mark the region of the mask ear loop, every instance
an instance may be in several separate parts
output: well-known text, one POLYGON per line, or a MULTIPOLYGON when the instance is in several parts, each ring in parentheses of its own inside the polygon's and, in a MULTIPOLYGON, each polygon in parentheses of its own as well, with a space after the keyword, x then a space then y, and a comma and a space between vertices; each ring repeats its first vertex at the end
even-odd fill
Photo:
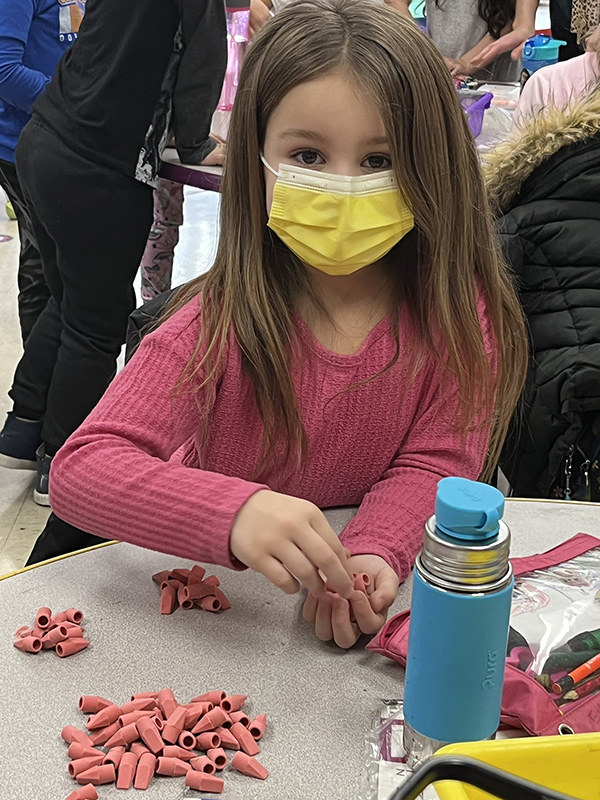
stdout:
POLYGON ((260 159, 263 164, 271 173, 277 177, 279 177, 279 172, 272 168, 268 163, 264 157, 264 156, 261 152, 260 157, 260 159))

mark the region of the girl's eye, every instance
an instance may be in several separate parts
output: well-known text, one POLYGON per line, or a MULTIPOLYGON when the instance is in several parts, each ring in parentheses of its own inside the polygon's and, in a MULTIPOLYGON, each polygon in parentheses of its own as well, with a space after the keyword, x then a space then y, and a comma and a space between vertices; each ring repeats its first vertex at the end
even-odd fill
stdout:
POLYGON ((324 163, 324 160, 318 152, 314 150, 306 149, 294 153, 292 157, 295 159, 301 164, 305 166, 315 166, 324 163))
POLYGON ((382 154, 372 154, 367 157, 361 165, 373 170, 386 170, 391 168, 391 160, 389 156, 382 154))

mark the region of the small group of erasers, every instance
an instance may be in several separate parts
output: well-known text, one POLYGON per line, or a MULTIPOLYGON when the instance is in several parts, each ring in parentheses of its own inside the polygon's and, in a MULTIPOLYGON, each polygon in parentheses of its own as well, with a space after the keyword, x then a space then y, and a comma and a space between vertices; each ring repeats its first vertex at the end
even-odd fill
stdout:
POLYGON ((85 725, 87 732, 68 724, 60 735, 68 743, 69 773, 82 787, 69 794, 67 800, 97 800, 98 796, 95 786, 115 783, 117 789, 147 789, 154 776, 185 777, 185 787, 204 792, 222 793, 225 781, 215 774, 230 766, 245 775, 264 780, 270 773, 255 757, 261 751, 258 742, 264 735, 268 719, 264 713, 251 720, 244 712, 245 695, 228 695, 223 691, 212 691, 193 698, 187 705, 179 704, 170 689, 163 689, 159 692, 145 692, 132 695, 131 700, 120 706, 102 697, 85 695, 80 698, 79 707, 82 712, 91 714, 85 725), (235 751, 230 762, 227 751, 235 751))
POLYGON ((206 570, 196 564, 192 569, 182 568, 161 571, 152 576, 153 581, 159 585, 161 590, 160 607, 160 614, 171 614, 179 606, 186 610, 198 607, 210 612, 217 612, 230 609, 230 603, 220 587, 220 580, 214 575, 206 576, 206 570))
POLYGON ((88 648, 89 642, 84 636, 84 631, 82 626, 83 614, 80 610, 72 608, 54 615, 48 607, 42 607, 37 612, 33 627, 23 626, 19 628, 15 632, 16 641, 13 643, 15 647, 25 652, 36 654, 42 650, 54 649, 59 657, 67 657, 88 648))

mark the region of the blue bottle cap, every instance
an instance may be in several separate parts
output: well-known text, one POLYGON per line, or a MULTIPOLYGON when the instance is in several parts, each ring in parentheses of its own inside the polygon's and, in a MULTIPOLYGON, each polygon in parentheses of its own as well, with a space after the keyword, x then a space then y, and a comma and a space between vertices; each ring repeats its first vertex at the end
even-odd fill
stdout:
POLYGON ((435 509, 436 525, 442 532, 452 537, 467 540, 480 541, 494 537, 499 532, 499 523, 504 511, 504 497, 498 489, 487 484, 456 477, 449 477, 441 480, 438 484, 435 509))
POLYGON ((530 60, 547 60, 558 59, 559 48, 567 43, 561 40, 556 40, 549 36, 542 34, 536 34, 525 42, 523 49, 523 58, 530 60))

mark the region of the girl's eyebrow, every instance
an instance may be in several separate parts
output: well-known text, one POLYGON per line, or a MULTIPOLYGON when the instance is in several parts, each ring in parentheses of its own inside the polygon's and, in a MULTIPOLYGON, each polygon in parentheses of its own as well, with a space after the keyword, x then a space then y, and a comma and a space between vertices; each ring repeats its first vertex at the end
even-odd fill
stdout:
POLYGON ((324 137, 317 132, 299 129, 288 129, 279 134, 279 139, 294 138, 301 138, 312 139, 320 141, 324 141, 324 137))

